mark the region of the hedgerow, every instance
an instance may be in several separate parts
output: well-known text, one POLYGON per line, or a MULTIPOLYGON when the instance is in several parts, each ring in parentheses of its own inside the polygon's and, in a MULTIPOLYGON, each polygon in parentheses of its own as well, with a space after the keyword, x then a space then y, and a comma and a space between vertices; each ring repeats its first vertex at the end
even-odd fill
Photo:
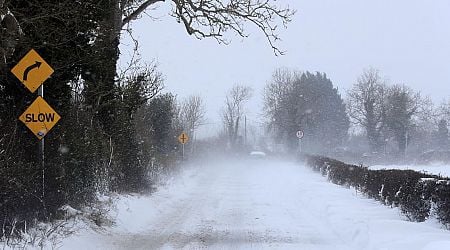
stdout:
POLYGON ((318 156, 306 156, 306 162, 309 167, 327 177, 329 181, 336 184, 354 188, 372 198, 378 200, 383 204, 395 207, 399 207, 400 210, 409 220, 421 222, 426 220, 430 215, 435 214, 438 220, 446 226, 450 227, 450 179, 435 175, 431 175, 410 170, 371 170, 366 167, 347 164, 330 158, 318 156))

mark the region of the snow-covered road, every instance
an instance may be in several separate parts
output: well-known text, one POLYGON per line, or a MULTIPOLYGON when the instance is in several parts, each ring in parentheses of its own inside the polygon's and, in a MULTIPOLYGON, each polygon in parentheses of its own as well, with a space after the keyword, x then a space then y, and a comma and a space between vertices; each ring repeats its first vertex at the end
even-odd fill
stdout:
POLYGON ((385 207, 374 201, 363 197, 353 190, 334 185, 326 181, 324 177, 299 164, 283 161, 248 160, 244 161, 216 162, 212 161, 186 169, 181 175, 149 197, 128 197, 119 201, 116 227, 103 233, 84 232, 63 241, 62 249, 235 249, 405 249, 450 249, 450 232, 439 228, 437 222, 413 223, 405 221, 396 209, 385 207))

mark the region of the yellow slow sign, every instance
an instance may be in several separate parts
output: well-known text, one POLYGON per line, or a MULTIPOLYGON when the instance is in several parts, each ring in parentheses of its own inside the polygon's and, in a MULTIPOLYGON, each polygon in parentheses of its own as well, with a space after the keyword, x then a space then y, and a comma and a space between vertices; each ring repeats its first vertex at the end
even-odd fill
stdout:
POLYGON ((39 96, 28 108, 19 118, 33 133, 38 139, 42 139, 53 127, 60 119, 60 117, 43 98, 39 96))

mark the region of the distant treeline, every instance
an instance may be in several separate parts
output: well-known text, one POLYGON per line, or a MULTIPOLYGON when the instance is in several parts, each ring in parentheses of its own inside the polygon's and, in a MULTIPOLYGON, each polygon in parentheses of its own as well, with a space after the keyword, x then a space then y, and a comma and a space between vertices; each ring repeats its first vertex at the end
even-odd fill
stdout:
MULTIPOLYGON (((295 135, 297 130, 302 130, 305 135, 301 142, 303 152, 324 154, 344 158, 380 160, 387 159, 391 161, 409 158, 416 158, 428 151, 444 151, 449 152, 448 123, 450 116, 450 102, 435 106, 429 98, 403 84, 389 84, 376 69, 370 68, 365 70, 358 78, 355 83, 345 94, 345 98, 341 97, 340 93, 325 73, 314 73, 283 69, 276 70, 270 82, 266 85, 264 97, 264 111, 267 127, 272 136, 274 143, 284 145, 289 150, 293 151, 298 150, 298 140, 295 135)), ((422 160, 431 160, 424 155, 422 160)))

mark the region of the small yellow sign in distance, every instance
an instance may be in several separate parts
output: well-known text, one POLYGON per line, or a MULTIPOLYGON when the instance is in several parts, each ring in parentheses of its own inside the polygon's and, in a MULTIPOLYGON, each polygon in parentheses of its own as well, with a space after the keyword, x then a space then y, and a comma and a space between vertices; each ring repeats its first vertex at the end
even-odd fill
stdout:
POLYGON ((11 71, 33 94, 40 86, 40 85, 52 75, 54 71, 49 64, 48 65, 45 61, 35 50, 31 49, 16 65, 11 71))
POLYGON ((184 132, 178 137, 178 139, 181 144, 185 144, 187 143, 189 139, 188 135, 184 132))
POLYGON ((37 98, 19 118, 33 133, 36 137, 40 140, 49 132, 60 119, 60 117, 52 108, 42 97, 38 96, 37 98))

